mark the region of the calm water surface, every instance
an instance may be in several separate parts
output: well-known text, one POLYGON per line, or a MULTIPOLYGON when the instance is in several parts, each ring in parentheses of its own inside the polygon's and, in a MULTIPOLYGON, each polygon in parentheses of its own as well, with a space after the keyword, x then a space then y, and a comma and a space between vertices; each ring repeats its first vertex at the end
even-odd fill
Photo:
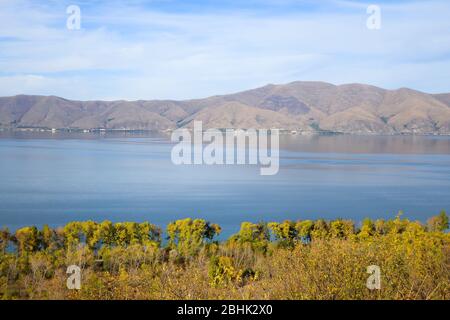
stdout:
POLYGON ((359 221, 366 217, 379 218, 391 218, 401 209, 409 219, 425 220, 443 209, 450 211, 450 137, 439 137, 301 136, 282 136, 281 165, 279 173, 274 176, 260 176, 258 166, 174 166, 170 159, 171 145, 164 136, 113 134, 102 135, 88 134, 14 134, 2 132, 0 136, 0 225, 14 229, 28 224, 59 226, 73 220, 149 221, 162 226, 175 219, 190 217, 204 218, 220 224, 226 236, 238 230, 240 221, 248 221, 317 218, 350 218, 359 221))

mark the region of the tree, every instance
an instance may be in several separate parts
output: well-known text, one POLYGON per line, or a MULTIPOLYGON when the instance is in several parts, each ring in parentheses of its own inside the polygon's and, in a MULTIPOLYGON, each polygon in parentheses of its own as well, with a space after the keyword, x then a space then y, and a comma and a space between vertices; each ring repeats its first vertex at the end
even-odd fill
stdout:
POLYGON ((307 243, 311 241, 311 233, 314 227, 314 222, 311 220, 305 220, 301 221, 297 221, 296 226, 295 226, 298 233, 298 235, 302 240, 302 241, 307 243))
POLYGON ((206 243, 211 242, 216 235, 220 234, 221 230, 220 226, 216 224, 212 224, 202 219, 197 219, 193 220, 189 218, 183 220, 179 220, 172 222, 167 226, 167 230, 169 242, 169 247, 178 250, 180 254, 187 256, 195 255, 206 243))
POLYGON ((239 233, 232 236, 229 240, 230 243, 236 243, 241 245, 245 244, 249 244, 253 250, 257 251, 266 252, 268 244, 270 240, 270 234, 268 228, 266 224, 262 222, 256 224, 249 222, 243 222, 240 229, 239 233))
POLYGON ((429 231, 439 232, 443 232, 449 228, 449 218, 445 211, 441 211, 439 215, 431 217, 427 222, 427 226, 429 231))
POLYGON ((44 225, 41 231, 39 231, 40 242, 43 250, 44 249, 55 250, 60 248, 63 246, 63 242, 61 238, 59 237, 58 233, 47 225, 44 225))
POLYGON ((19 251, 21 254, 25 254, 33 252, 38 250, 40 244, 39 237, 39 233, 38 229, 34 226, 30 227, 25 227, 17 230, 15 234, 15 238, 17 242, 19 251))
POLYGON ((115 225, 114 223, 115 235, 115 241, 118 246, 125 247, 131 242, 131 236, 129 230, 129 226, 128 229, 126 223, 116 223, 115 225))
POLYGON ((293 247, 298 239, 298 231, 296 227, 295 223, 289 220, 287 220, 281 223, 273 222, 268 224, 268 227, 272 232, 279 245, 283 247, 293 247))
POLYGON ((354 225, 352 221, 348 220, 347 220, 337 219, 339 220, 335 220, 330 223, 330 232, 332 237, 337 238, 343 239, 347 239, 352 235, 354 234, 354 225))
POLYGON ((408 224, 409 224, 409 220, 405 219, 401 219, 402 214, 403 216, 403 211, 399 211, 395 219, 391 220, 388 221, 388 227, 389 233, 395 234, 399 234, 404 232, 405 231, 408 224))
POLYGON ((95 237, 104 247, 105 245, 110 247, 114 245, 116 240, 115 228, 112 222, 107 220, 102 222, 98 225, 98 226, 96 230, 95 237))
POLYGON ((367 218, 363 220, 361 228, 358 234, 358 237, 362 239, 366 239, 374 235, 375 233, 375 225, 373 221, 371 219, 367 218))
POLYGON ((4 228, 0 230, 0 251, 1 253, 5 253, 5 251, 8 247, 9 243, 11 239, 11 235, 8 228, 4 228))
POLYGON ((157 226, 153 225, 148 222, 139 223, 131 222, 126 222, 122 223, 115 223, 114 228, 115 237, 117 245, 121 246, 125 246, 138 244, 145 245, 154 245, 159 246, 161 239, 161 231, 157 226))
POLYGON ((375 225, 375 231, 377 235, 383 235, 387 234, 389 230, 388 231, 388 226, 385 220, 383 219, 377 219, 375 222, 374 227, 375 225))
POLYGON ((89 248, 89 249, 94 250, 99 242, 100 239, 97 238, 97 234, 99 234, 95 231, 98 229, 98 225, 96 222, 92 221, 88 220, 90 221, 80 222, 83 237, 85 242, 89 248))
POLYGON ((141 244, 146 245, 155 245, 159 247, 159 246, 161 242, 161 229, 158 227, 148 222, 144 222, 139 224, 140 242, 141 244))
POLYGON ((313 229, 311 232, 311 234, 312 240, 319 239, 327 239, 329 236, 330 235, 329 230, 329 225, 325 220, 321 219, 318 219, 314 224, 313 229))
POLYGON ((83 230, 82 223, 80 222, 71 222, 64 226, 63 231, 65 242, 67 248, 72 248, 76 247, 81 243, 82 243, 83 230))

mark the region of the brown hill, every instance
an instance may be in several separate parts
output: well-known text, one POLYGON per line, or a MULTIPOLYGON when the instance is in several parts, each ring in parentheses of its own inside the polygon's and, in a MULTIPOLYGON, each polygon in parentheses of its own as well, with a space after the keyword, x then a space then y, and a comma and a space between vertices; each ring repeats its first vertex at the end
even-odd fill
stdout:
POLYGON ((409 89, 387 90, 373 86, 361 84, 334 85, 322 82, 294 82, 286 85, 269 85, 259 88, 233 94, 186 101, 158 100, 146 101, 73 101, 51 96, 29 96, 23 95, 0 98, 0 128, 48 128, 146 130, 163 130, 192 125, 192 120, 202 120, 205 128, 276 128, 301 131, 326 131, 361 134, 450 134, 450 94, 429 94, 409 89))

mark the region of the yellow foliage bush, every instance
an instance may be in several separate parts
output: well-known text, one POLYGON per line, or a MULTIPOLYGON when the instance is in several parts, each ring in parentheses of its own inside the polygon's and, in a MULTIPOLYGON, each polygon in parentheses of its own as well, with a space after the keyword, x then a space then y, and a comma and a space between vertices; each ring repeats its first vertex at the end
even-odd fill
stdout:
POLYGON ((200 219, 175 221, 168 226, 168 244, 161 245, 161 234, 158 228, 148 223, 73 222, 60 229, 25 227, 12 234, 6 229, 1 230, 0 271, 0 297, 4 299, 450 299, 450 234, 445 232, 448 227, 447 215, 442 214, 427 221, 427 225, 402 219, 399 215, 393 220, 366 220, 358 227, 351 221, 338 219, 334 221, 317 220, 291 221, 264 223, 243 223, 239 232, 226 241, 220 242, 212 240, 220 231, 220 227, 200 219), (80 290, 69 290, 66 286, 66 267, 74 263, 82 269, 82 285, 80 290), (365 286, 368 276, 367 267, 371 265, 378 265, 381 271, 381 290, 370 290, 365 286))

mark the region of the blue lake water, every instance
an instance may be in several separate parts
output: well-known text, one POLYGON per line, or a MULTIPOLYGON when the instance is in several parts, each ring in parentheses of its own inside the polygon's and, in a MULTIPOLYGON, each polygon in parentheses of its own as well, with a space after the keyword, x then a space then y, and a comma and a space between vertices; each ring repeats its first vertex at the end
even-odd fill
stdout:
POLYGON ((163 227, 170 221, 186 217, 203 218, 222 225, 225 237, 237 231, 241 221, 265 221, 291 219, 348 218, 360 221, 366 217, 377 218, 392 218, 402 209, 405 217, 422 221, 444 209, 450 212, 450 137, 403 137, 339 136, 282 136, 280 170, 276 176, 260 176, 258 166, 241 165, 215 166, 174 166, 170 160, 171 145, 164 136, 117 134, 98 135, 92 134, 20 134, 0 133, 0 225, 14 229, 26 225, 44 225, 59 226, 73 220, 149 221, 163 227))

